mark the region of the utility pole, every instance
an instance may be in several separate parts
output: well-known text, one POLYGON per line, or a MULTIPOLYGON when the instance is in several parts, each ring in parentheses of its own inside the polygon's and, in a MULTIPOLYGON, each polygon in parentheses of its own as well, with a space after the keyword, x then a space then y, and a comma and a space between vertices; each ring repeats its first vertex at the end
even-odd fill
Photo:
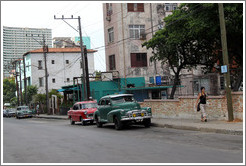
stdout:
POLYGON ((20 86, 20 96, 21 100, 19 101, 21 101, 21 105, 23 105, 22 91, 22 84, 21 71, 21 60, 19 60, 19 72, 20 86))
POLYGON ((17 61, 15 61, 14 65, 15 63, 14 67, 15 65, 15 72, 16 86, 17 96, 17 100, 18 106, 20 106, 19 95, 19 91, 18 80, 17 67, 17 63, 16 65, 17 61))
POLYGON ((76 31, 79 32, 80 38, 80 44, 81 52, 82 68, 82 75, 83 79, 82 80, 83 84, 84 96, 81 88, 81 99, 82 97, 83 95, 84 97, 84 99, 87 100, 89 99, 88 92, 86 90, 87 84, 89 84, 89 82, 86 82, 86 79, 85 58, 83 46, 82 34, 81 27, 80 16, 77 17, 79 18, 74 18, 72 14, 71 18, 64 18, 63 14, 62 17, 63 18, 56 18, 56 16, 54 16, 54 19, 60 19, 62 20, 76 31), (79 31, 70 25, 69 23, 64 20, 67 19, 78 19, 79 29, 79 31))
POLYGON ((43 51, 44 55, 45 69, 45 76, 46 88, 45 86, 46 92, 46 103, 47 113, 50 114, 49 103, 48 88, 48 77, 47 64, 47 59, 46 61, 47 56, 46 53, 48 53, 48 45, 45 44, 45 38, 43 34, 43 51))
POLYGON ((85 60, 85 67, 86 81, 87 96, 87 101, 89 99, 90 95, 90 89, 89 76, 88 65, 87 50, 85 46, 84 50, 85 60))
POLYGON ((26 68, 25 61, 25 57, 23 54, 23 60, 24 74, 24 84, 25 94, 24 98, 26 106, 27 106, 28 101, 26 100, 28 100, 27 97, 27 89, 26 76, 26 68))
POLYGON ((222 45, 223 61, 224 65, 226 65, 227 70, 228 71, 224 73, 225 81, 225 85, 227 101, 228 119, 228 121, 232 121, 234 120, 233 113, 232 99, 231 92, 230 74, 229 65, 228 55, 227 46, 226 31, 224 15, 223 3, 220 3, 218 4, 219 12, 220 25, 221 31, 221 41, 222 45))

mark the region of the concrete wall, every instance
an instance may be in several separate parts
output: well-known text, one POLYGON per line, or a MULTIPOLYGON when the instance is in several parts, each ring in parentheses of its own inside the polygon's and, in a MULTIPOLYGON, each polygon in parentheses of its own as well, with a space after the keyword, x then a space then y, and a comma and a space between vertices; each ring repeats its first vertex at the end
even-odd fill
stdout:
MULTIPOLYGON (((144 100, 144 102, 140 104, 143 107, 152 107, 153 117, 164 118, 173 118, 182 119, 180 118, 189 119, 199 119, 201 115, 201 113, 196 111, 196 103, 197 97, 191 96, 187 96, 183 97, 179 97, 179 99, 175 100, 144 100)), ((206 112, 208 115, 208 119, 227 120, 228 120, 228 117, 226 96, 209 96, 206 107, 206 112)), ((243 120, 243 92, 232 92, 232 96, 234 113, 234 118, 237 118, 243 120)))

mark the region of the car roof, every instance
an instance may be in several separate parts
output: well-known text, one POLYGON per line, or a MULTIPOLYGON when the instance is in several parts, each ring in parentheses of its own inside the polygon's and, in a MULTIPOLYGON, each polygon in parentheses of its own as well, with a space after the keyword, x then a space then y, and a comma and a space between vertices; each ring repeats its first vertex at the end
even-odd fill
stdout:
POLYGON ((81 104, 92 103, 96 103, 98 102, 94 100, 92 101, 83 101, 77 102, 74 104, 81 104))
POLYGON ((116 94, 114 95, 108 95, 101 98, 101 99, 108 98, 122 97, 125 96, 133 96, 133 94, 116 94))

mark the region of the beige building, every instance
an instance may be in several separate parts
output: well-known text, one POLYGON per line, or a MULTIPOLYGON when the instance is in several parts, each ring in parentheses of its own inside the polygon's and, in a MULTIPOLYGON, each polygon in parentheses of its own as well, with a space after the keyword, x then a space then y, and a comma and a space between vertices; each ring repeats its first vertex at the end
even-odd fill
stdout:
POLYGON ((159 62, 154 63, 149 60, 152 55, 152 50, 147 50, 146 47, 142 47, 142 43, 151 39, 154 33, 159 29, 163 27, 163 18, 172 13, 172 11, 176 9, 177 4, 153 3, 107 3, 103 5, 104 26, 106 53, 106 70, 111 71, 115 70, 120 72, 120 77, 137 77, 144 76, 147 83, 154 79, 156 75, 167 75, 169 72, 168 67, 164 66, 159 62))
MULTIPOLYGON (((106 68, 107 72, 114 71, 118 71, 121 78, 132 77, 145 77, 145 86, 148 87, 156 83, 156 76, 161 76, 161 85, 171 87, 173 83, 174 75, 167 64, 163 65, 160 61, 151 62, 150 59, 153 54, 151 49, 147 50, 146 47, 142 47, 142 44, 146 41, 150 40, 156 32, 164 26, 163 19, 172 13, 176 9, 179 4, 175 3, 105 3, 103 6, 104 34, 105 38, 105 50, 106 68)), ((197 95, 201 86, 205 86, 207 91, 211 94, 218 94, 223 87, 223 81, 218 74, 211 74, 205 76, 202 72, 201 67, 195 70, 181 70, 180 85, 175 94, 176 97, 180 95, 197 95)), ((148 98, 162 98, 163 94, 168 96, 171 92, 171 88, 168 88, 160 90, 148 90, 148 98)))

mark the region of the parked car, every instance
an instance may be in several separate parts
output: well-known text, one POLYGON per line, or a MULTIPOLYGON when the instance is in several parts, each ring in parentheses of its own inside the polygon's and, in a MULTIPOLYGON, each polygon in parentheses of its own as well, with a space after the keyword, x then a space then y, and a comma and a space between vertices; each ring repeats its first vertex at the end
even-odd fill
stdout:
POLYGON ((68 112, 68 117, 70 120, 70 124, 72 125, 76 123, 74 122, 82 122, 83 125, 86 125, 86 123, 90 122, 90 124, 93 124, 94 121, 93 114, 97 109, 98 106, 96 101, 84 101, 80 102, 76 102, 73 106, 68 112))
POLYGON ((97 110, 94 114, 94 118, 96 122, 97 127, 101 127, 106 123, 114 123, 115 127, 115 129, 119 130, 123 128, 123 125, 136 124, 141 124, 145 126, 146 127, 150 127, 151 124, 152 112, 150 107, 140 107, 139 103, 136 102, 132 94, 120 94, 118 95, 110 95, 103 97, 99 100, 98 106, 99 106, 97 110))
POLYGON ((15 117, 15 113, 16 115, 15 111, 14 111, 11 109, 6 109, 4 110, 3 111, 3 117, 15 117))
POLYGON ((18 106, 16 110, 16 117, 17 119, 22 118, 32 117, 33 116, 32 112, 29 108, 28 106, 18 106))

